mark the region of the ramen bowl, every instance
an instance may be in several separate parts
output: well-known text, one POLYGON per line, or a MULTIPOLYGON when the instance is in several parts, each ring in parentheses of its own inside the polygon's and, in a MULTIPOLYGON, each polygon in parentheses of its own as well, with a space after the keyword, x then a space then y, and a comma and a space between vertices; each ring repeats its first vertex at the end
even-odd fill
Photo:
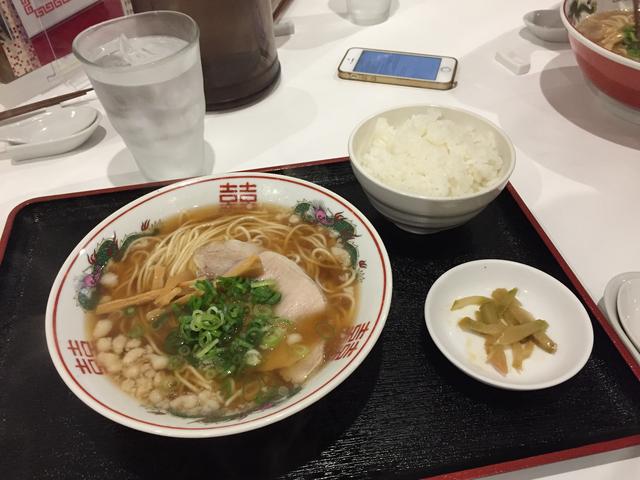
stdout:
MULTIPOLYGON (((515 150, 507 135, 496 125, 475 113, 457 108, 429 105, 413 105, 388 110, 367 118, 355 128, 349 140, 349 153, 354 174, 374 207, 397 226, 406 231, 418 234, 430 234, 462 225, 478 214, 499 195, 506 185, 515 167, 515 150), (408 193, 384 182, 367 171, 361 164, 363 156, 372 143, 377 121, 383 117, 393 128, 401 125, 415 115, 424 114, 433 109, 439 110, 445 120, 450 120, 457 126, 473 129, 480 134, 490 133, 495 141, 495 148, 502 160, 502 164, 497 175, 487 187, 475 192, 458 196, 448 196, 438 197, 408 193)), ((405 161, 401 157, 398 162, 405 161)))
POLYGON ((640 62, 623 56, 606 49, 586 37, 577 30, 576 26, 583 20, 589 16, 598 13, 620 10, 632 10, 632 1, 598 0, 598 2, 581 0, 565 0, 562 11, 562 20, 569 33, 569 41, 580 69, 585 77, 602 93, 625 106, 640 110, 640 62))
POLYGON ((165 436, 202 438, 234 434, 258 428, 286 418, 319 400, 343 381, 358 367, 372 348, 383 329, 391 301, 392 277, 388 256, 380 237, 364 215, 343 198, 320 186, 294 178, 263 173, 239 173, 197 178, 173 184, 139 198, 115 212, 94 228, 73 250, 58 273, 51 290, 47 307, 45 328, 49 352, 54 365, 63 380, 77 397, 98 413, 125 426, 146 432, 165 436), (106 366, 98 359, 100 348, 86 322, 84 308, 104 279, 104 268, 126 259, 125 248, 137 239, 155 235, 161 230, 163 220, 199 207, 212 206, 224 218, 226 207, 243 206, 255 209, 263 204, 275 204, 285 212, 285 218, 298 225, 309 224, 333 237, 349 255, 347 262, 360 291, 358 306, 351 325, 342 332, 339 345, 330 356, 326 355, 324 365, 297 388, 278 390, 278 395, 240 414, 176 416, 169 411, 161 411, 125 392, 107 375, 106 366))

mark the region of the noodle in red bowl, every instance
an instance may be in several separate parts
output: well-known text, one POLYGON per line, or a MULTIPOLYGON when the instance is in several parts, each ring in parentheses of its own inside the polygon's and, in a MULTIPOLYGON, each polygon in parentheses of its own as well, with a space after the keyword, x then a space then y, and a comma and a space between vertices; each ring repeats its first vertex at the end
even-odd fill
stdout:
POLYGON ((636 37, 632 11, 632 1, 595 0, 565 0, 561 17, 569 33, 569 40, 579 66, 586 78, 597 88, 608 96, 632 108, 640 109, 640 40, 636 37))

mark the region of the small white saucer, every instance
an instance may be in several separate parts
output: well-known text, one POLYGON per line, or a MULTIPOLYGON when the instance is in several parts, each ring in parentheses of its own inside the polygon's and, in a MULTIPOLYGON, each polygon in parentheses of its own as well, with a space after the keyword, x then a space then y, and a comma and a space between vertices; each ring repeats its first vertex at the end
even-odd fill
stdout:
POLYGON ((0 140, 13 139, 26 143, 39 143, 71 136, 85 129, 94 123, 98 113, 96 109, 86 106, 61 108, 53 107, 44 111, 17 121, 0 126, 0 140))
POLYGON ((632 279, 640 279, 640 272, 626 272, 615 276, 607 283, 601 303, 606 317, 611 326, 616 332, 627 349, 634 359, 640 363, 640 351, 637 350, 624 330, 620 322, 617 310, 617 299, 619 290, 622 284, 632 279))
POLYGON ((523 21, 531 33, 540 39, 548 42, 561 43, 568 43, 568 33, 562 22, 560 11, 558 9, 540 10, 531 11, 524 15, 523 21))
POLYGON ((640 279, 631 279, 621 284, 617 297, 617 309, 618 315, 621 325, 636 348, 640 351, 640 279))
POLYGON ((100 123, 101 117, 100 113, 96 110, 90 107, 78 107, 80 108, 93 110, 94 114, 92 123, 80 130, 66 136, 36 142, 17 145, 9 145, 2 151, 0 151, 0 159, 11 159, 14 161, 18 161, 63 153, 75 149, 86 141, 96 129, 100 123))
POLYGON ((530 266, 510 261, 488 259, 464 263, 444 273, 433 285, 428 293, 425 304, 425 317, 427 328, 435 344, 452 363, 464 372, 483 383, 506 389, 517 390, 531 390, 547 388, 566 381, 580 371, 589 358, 593 344, 593 331, 589 315, 579 300, 567 287, 551 276, 530 266), (510 365, 510 350, 506 351, 509 362, 509 373, 505 376, 500 375, 491 365, 487 364, 483 337, 463 331, 457 324, 459 319, 472 313, 474 307, 451 312, 450 307, 455 299, 473 295, 489 296, 495 288, 518 288, 518 298, 526 309, 538 318, 544 319, 549 323, 548 334, 559 345, 556 354, 549 354, 536 347, 531 357, 525 361, 522 372, 518 373, 510 365))

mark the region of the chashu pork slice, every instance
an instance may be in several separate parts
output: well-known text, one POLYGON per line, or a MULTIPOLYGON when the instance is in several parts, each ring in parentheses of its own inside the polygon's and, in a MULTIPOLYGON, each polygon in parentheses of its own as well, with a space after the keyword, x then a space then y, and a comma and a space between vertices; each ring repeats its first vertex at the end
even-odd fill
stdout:
POLYGON ((320 341, 311 346, 309 353, 303 358, 294 364, 288 367, 279 370, 280 375, 286 380, 294 384, 301 384, 322 364, 324 357, 324 341, 320 341))
MULTIPOLYGON (((295 322, 307 316, 318 315, 325 311, 327 304, 324 294, 315 282, 295 262, 280 254, 265 250, 256 244, 234 240, 214 241, 202 247, 195 252, 194 257, 198 276, 205 276, 212 278, 222 275, 244 260, 253 255, 258 255, 262 263, 263 273, 260 278, 274 280, 282 296, 281 300, 275 307, 275 314, 295 322)), ((311 346, 307 355, 292 365, 279 369, 280 375, 286 380, 296 384, 302 384, 323 362, 325 342, 320 340, 311 346)))
MULTIPOLYGON (((327 301, 323 293, 315 282, 295 262, 280 254, 269 251, 265 251, 259 254, 264 270, 262 278, 275 280, 277 286, 282 295, 282 299, 275 307, 276 314, 293 322, 297 322, 305 317, 322 314, 326 310, 327 301)), ((311 346, 307 355, 292 365, 279 369, 279 374, 286 380, 294 384, 301 384, 323 363, 325 342, 319 340, 311 346)))
POLYGON ((267 250, 253 243, 236 240, 213 241, 195 251, 193 259, 197 270, 197 275, 212 278, 222 275, 241 262, 251 256, 258 255, 262 264, 263 272, 259 279, 274 280, 278 289, 282 295, 282 300, 275 306, 275 313, 294 322, 302 317, 314 315, 321 313, 326 309, 327 301, 322 291, 300 266, 283 255, 267 250))
POLYGON ((299 265, 282 255, 271 251, 263 251, 259 255, 264 271, 260 278, 274 280, 278 289, 282 295, 282 299, 275 307, 275 314, 295 322, 303 317, 320 314, 327 308, 327 302, 325 296, 318 286, 299 265))
POLYGON ((213 278, 222 275, 240 262, 253 255, 257 255, 265 249, 256 244, 232 239, 224 241, 214 241, 199 248, 194 254, 193 258, 197 271, 196 273, 198 277, 205 276, 209 278, 213 278))

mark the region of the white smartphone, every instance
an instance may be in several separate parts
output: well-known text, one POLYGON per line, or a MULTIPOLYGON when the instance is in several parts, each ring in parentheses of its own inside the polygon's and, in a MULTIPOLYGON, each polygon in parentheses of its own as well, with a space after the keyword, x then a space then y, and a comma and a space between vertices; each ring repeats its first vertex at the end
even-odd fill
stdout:
POLYGON ((457 60, 452 57, 429 55, 415 53, 357 48, 350 48, 345 55, 338 68, 338 74, 340 78, 354 80, 445 90, 455 87, 455 77, 457 69, 457 60))

